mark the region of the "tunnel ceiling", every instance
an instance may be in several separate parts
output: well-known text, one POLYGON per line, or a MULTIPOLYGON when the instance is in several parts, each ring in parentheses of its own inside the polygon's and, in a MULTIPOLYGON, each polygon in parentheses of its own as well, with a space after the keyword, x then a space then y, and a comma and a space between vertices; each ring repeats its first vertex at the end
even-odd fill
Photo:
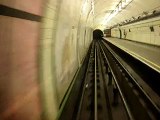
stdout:
POLYGON ((94 28, 97 29, 105 29, 106 27, 110 27, 114 25, 122 22, 133 17, 136 17, 144 12, 147 12, 152 11, 158 8, 159 10, 160 8, 160 0, 122 0, 123 2, 128 1, 129 1, 129 4, 115 15, 111 20, 106 23, 105 20, 108 19, 111 14, 113 10, 115 10, 117 5, 119 4, 121 0, 94 0, 94 28))

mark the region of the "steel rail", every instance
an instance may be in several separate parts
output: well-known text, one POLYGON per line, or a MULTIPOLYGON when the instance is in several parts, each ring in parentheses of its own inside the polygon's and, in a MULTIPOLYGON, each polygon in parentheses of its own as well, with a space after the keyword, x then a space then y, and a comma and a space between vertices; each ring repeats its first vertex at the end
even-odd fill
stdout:
POLYGON ((95 46, 95 73, 94 86, 94 120, 97 120, 97 52, 96 43, 95 46))
POLYGON ((100 63, 100 67, 102 76, 103 84, 104 92, 106 101, 106 105, 108 112, 108 118, 109 120, 113 120, 112 111, 109 97, 108 93, 106 80, 105 77, 105 70, 103 68, 103 61, 104 63, 103 57, 100 50, 100 46, 96 47, 98 48, 97 52, 98 52, 97 56, 98 56, 100 63))
POLYGON ((116 56, 114 56, 114 54, 112 50, 110 49, 112 48, 109 48, 106 46, 104 40, 103 43, 109 51, 114 57, 118 62, 129 76, 136 85, 136 88, 137 86, 140 91, 141 93, 142 91, 142 93, 146 98, 146 100, 147 98, 149 102, 153 105, 156 110, 160 113, 160 109, 158 107, 155 103, 148 95, 139 84, 135 79, 130 73, 119 60, 116 56))
MULTIPOLYGON (((84 95, 86 87, 85 88, 86 82, 86 77, 85 77, 83 89, 82 92, 83 90, 82 94, 79 106, 78 111, 76 118, 76 120, 79 120, 82 106, 84 95)), ((92 52, 93 47, 94 49, 95 44, 93 41, 91 51, 92 52)), ((86 75, 88 72, 89 68, 89 64, 87 66, 86 75)), ((91 52, 90 55, 89 60, 88 64, 89 62, 90 63, 91 56, 91 52)))
POLYGON ((120 95, 120 99, 121 98, 126 111, 129 119, 131 120, 135 120, 134 119, 133 115, 132 115, 127 103, 121 89, 117 81, 117 79, 112 69, 112 68, 109 63, 110 63, 102 47, 100 43, 99 44, 99 45, 101 49, 101 51, 102 51, 107 62, 110 70, 113 76, 114 80, 115 83, 118 89, 120 95))

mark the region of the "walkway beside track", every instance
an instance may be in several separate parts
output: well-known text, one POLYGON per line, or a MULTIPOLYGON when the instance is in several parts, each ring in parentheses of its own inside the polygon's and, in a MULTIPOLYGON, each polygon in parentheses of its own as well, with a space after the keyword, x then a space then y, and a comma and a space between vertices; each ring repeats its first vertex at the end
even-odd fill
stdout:
POLYGON ((153 69, 160 73, 160 47, 149 45, 145 44, 132 41, 115 38, 111 38, 111 37, 109 38, 103 38, 106 40, 116 46, 123 50, 132 56, 144 63, 153 69))

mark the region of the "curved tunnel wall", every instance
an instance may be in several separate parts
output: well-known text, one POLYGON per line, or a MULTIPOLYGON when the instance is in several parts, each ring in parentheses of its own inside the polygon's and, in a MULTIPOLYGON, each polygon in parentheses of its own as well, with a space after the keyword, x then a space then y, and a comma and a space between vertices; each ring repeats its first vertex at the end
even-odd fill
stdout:
POLYGON ((43 115, 45 120, 51 120, 56 119, 60 109, 60 105, 67 90, 77 70, 81 64, 86 53, 88 49, 90 43, 92 39, 92 32, 93 14, 90 13, 91 7, 91 0, 87 0, 87 6, 84 11, 83 5, 86 0, 82 1, 80 0, 74 1, 76 0, 49 0, 46 4, 45 10, 44 10, 41 28, 42 37, 41 35, 40 68, 40 78, 42 91, 43 103, 43 109, 44 107, 43 115))
POLYGON ((2 35, 0 41, 1 42, 0 53, 1 57, 0 62, 1 68, 0 77, 1 84, 0 85, 0 98, 1 96, 0 105, 0 119, 4 120, 8 120, 12 119, 17 120, 38 120, 42 119, 47 120, 55 120, 60 110, 60 105, 65 94, 72 80, 75 73, 80 66, 88 49, 88 47, 92 39, 92 35, 93 15, 91 11, 91 0, 50 0, 43 2, 40 0, 36 0, 34 1, 30 0, 26 2, 25 0, 2 0, 1 3, 7 7, 10 7, 12 10, 21 11, 20 13, 26 13, 29 15, 34 15, 28 18, 21 18, 18 14, 14 17, 8 16, 0 16, 0 35, 2 35), (84 2, 87 2, 85 7, 83 6, 84 2), (33 16, 34 16, 36 16, 36 20, 33 20, 33 16))
POLYGON ((115 37, 120 38, 120 33, 119 29, 121 30, 122 34, 122 39, 126 39, 138 42, 149 44, 153 45, 160 46, 160 33, 159 35, 160 31, 160 21, 159 19, 160 17, 156 17, 158 18, 155 18, 143 21, 128 25, 119 27, 120 28, 115 28, 111 30, 112 37, 115 37), (153 28, 153 30, 150 29, 153 28))

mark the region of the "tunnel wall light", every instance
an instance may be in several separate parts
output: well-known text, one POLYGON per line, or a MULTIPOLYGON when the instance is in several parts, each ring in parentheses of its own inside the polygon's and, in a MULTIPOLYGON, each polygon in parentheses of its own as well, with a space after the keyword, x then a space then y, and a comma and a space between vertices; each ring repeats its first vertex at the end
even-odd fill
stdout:
POLYGON ((134 0, 121 0, 116 7, 115 10, 113 10, 109 16, 107 14, 102 24, 105 25, 115 16, 123 9, 124 9, 134 0))

